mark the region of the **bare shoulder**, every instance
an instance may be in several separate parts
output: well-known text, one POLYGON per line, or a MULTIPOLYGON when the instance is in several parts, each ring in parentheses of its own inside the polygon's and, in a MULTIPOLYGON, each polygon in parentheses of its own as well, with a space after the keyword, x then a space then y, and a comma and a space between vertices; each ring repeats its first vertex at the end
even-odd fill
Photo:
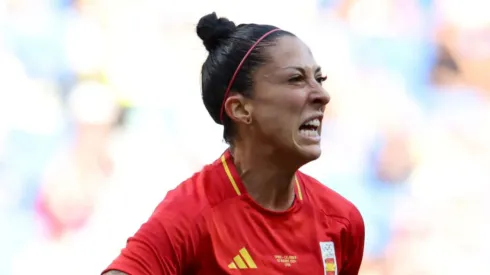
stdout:
POLYGON ((119 271, 115 270, 111 270, 111 271, 106 272, 101 275, 129 275, 129 274, 119 271))

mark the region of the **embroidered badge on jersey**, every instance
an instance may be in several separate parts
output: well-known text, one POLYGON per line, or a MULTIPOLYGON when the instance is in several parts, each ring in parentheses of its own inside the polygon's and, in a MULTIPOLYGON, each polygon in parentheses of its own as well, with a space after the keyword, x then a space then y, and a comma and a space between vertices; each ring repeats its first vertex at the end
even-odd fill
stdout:
POLYGON ((324 267, 324 275, 338 275, 337 268, 337 264, 336 259, 334 242, 330 241, 328 242, 320 242, 320 246, 322 255, 322 259, 324 267))

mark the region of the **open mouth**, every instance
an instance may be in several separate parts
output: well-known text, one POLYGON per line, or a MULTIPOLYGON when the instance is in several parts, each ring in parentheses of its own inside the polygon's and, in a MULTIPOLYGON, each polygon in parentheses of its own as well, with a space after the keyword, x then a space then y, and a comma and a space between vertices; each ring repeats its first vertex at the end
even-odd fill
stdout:
POLYGON ((305 123, 304 123, 299 127, 300 133, 303 136, 308 137, 312 137, 316 138, 320 136, 319 129, 320 131, 320 126, 321 124, 320 119, 317 118, 306 121, 305 123))

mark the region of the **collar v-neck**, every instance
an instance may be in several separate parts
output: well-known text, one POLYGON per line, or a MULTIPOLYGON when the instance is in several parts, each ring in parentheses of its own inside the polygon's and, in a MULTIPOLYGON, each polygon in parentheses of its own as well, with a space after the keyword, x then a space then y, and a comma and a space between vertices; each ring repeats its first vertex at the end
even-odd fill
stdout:
POLYGON ((224 171, 230 184, 237 196, 243 197, 250 201, 252 205, 264 212, 268 212, 274 214, 282 214, 296 210, 302 204, 303 200, 303 188, 296 172, 294 178, 295 184, 294 182, 295 197, 294 201, 291 207, 284 211, 274 211, 264 208, 252 199, 248 193, 239 175, 233 160, 233 156, 228 148, 222 155, 220 159, 221 164, 224 171))

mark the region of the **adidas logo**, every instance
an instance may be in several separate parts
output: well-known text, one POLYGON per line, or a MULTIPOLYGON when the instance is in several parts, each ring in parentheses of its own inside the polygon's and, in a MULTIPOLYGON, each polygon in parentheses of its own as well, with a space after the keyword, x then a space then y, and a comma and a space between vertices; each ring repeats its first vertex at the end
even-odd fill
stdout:
POLYGON ((232 262, 228 265, 228 268, 233 269, 256 269, 257 267, 255 263, 250 255, 246 249, 247 248, 243 248, 239 250, 239 254, 234 257, 232 262))

